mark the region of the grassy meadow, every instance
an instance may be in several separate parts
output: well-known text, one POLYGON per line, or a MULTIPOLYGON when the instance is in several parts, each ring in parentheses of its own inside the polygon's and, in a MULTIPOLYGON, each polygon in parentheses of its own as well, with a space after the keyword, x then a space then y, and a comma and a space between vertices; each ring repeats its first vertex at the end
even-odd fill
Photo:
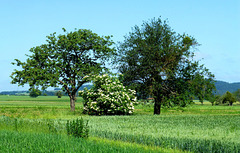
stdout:
POLYGON ((183 108, 162 109, 161 116, 153 115, 153 105, 150 103, 136 105, 134 115, 126 116, 90 116, 82 114, 83 107, 82 104, 82 98, 78 97, 76 104, 76 112, 70 112, 69 97, 58 98, 55 96, 41 96, 36 98, 32 98, 25 96, 0 96, 0 152, 240 152, 240 104, 236 103, 232 106, 212 106, 207 101, 202 105, 196 101, 193 105, 183 108), (89 122, 90 131, 88 139, 84 139, 67 136, 65 126, 67 121, 81 117, 89 122))

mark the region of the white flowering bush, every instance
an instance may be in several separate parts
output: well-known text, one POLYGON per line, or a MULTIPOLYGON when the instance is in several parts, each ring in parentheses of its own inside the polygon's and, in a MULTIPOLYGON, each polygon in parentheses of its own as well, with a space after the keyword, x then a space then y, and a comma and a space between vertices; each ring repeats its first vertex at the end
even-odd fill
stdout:
POLYGON ((134 105, 133 105, 136 101, 137 100, 136 95, 135 97, 136 92, 135 90, 127 89, 123 86, 123 84, 119 81, 117 77, 109 77, 111 76, 104 74, 106 75, 92 77, 93 81, 93 87, 89 90, 86 88, 82 91, 79 92, 79 95, 83 97, 84 101, 84 112, 90 115, 127 115, 132 114, 134 109, 134 105))

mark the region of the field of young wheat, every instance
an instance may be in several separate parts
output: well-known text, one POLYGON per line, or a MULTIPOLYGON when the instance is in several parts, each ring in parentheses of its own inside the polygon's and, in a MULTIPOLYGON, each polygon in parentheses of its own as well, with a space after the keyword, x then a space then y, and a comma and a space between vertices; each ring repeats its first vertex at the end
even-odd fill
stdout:
POLYGON ((55 97, 41 97, 35 98, 11 96, 0 96, 0 150, 10 152, 77 152, 81 149, 81 152, 180 152, 184 151, 197 152, 240 152, 240 107, 237 103, 233 106, 212 106, 206 102, 202 105, 196 104, 183 109, 175 108, 169 110, 163 108, 161 116, 152 115, 152 104, 147 104, 135 106, 136 110, 134 115, 126 116, 90 116, 81 114, 82 106, 81 98, 76 102, 77 109, 75 113, 70 112, 68 98, 64 96, 62 100, 55 97), (66 126, 67 121, 82 117, 82 118, 89 123, 89 138, 85 139, 72 137, 67 135, 66 126))

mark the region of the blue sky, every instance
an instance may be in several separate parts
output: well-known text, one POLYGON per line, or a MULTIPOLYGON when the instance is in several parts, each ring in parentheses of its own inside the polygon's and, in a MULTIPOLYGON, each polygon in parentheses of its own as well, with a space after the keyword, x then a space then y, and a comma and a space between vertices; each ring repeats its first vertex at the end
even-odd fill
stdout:
POLYGON ((104 0, 90 0, 86 1, 80 0, 43 0, 39 1, 29 0, 0 0, 0 50, 1 54, 0 59, 0 91, 15 90, 20 90, 27 89, 27 87, 23 88, 10 84, 11 80, 9 76, 16 67, 10 64, 16 59, 26 60, 25 54, 29 54, 29 49, 45 43, 46 36, 54 32, 61 33, 63 27, 72 32, 75 28, 80 29, 89 29, 100 35, 113 35, 114 42, 123 41, 123 36, 130 32, 132 27, 136 25, 140 26, 144 21, 161 16, 163 20, 168 19, 170 27, 179 34, 186 33, 194 37, 201 44, 196 52, 196 58, 200 59, 205 58, 201 62, 215 74, 216 79, 228 82, 240 82, 240 4, 240 0, 168 0, 124 0, 120 1, 104 0))

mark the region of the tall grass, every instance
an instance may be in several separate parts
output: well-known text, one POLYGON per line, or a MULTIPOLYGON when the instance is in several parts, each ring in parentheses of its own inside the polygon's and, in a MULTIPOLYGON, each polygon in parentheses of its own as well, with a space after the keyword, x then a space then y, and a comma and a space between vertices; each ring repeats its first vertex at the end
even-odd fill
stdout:
POLYGON ((43 152, 41 153, 58 152, 84 152, 82 153, 93 152, 116 153, 120 152, 129 153, 137 152, 141 153, 148 152, 157 152, 160 150, 152 149, 146 149, 142 147, 122 145, 114 145, 113 143, 109 144, 105 142, 90 140, 81 139, 73 137, 69 137, 62 135, 51 134, 35 133, 21 133, 13 131, 0 131, 0 146, 1 152, 17 152, 15 153, 24 152, 32 152, 36 153, 43 152))
POLYGON ((240 126, 239 124, 240 120, 240 116, 223 116, 179 115, 174 116, 164 115, 160 116, 146 115, 141 116, 120 116, 90 117, 89 121, 91 128, 90 135, 106 138, 125 141, 138 143, 142 144, 162 146, 162 147, 179 148, 185 150, 197 152, 240 152, 240 126))
POLYGON ((73 119, 82 116, 84 120, 88 120, 90 129, 89 133, 90 137, 96 137, 100 139, 117 140, 119 143, 123 141, 127 143, 153 146, 157 146, 176 149, 176 148, 194 152, 240 152, 240 108, 238 104, 232 107, 228 106, 212 106, 204 103, 204 105, 193 105, 183 109, 175 108, 161 111, 164 113, 159 116, 152 115, 153 109, 153 105, 152 104, 136 106, 136 111, 135 115, 129 116, 85 116, 81 114, 82 106, 81 102, 77 102, 77 109, 76 113, 70 112, 69 103, 62 104, 66 102, 49 101, 46 99, 38 102, 37 100, 33 102, 29 101, 2 101, 0 96, 0 116, 5 114, 5 116, 0 117, 0 131, 10 130, 11 131, 16 131, 20 135, 25 133, 55 135, 60 135, 67 138, 65 126, 68 119, 73 119), (13 105, 18 102, 17 106, 13 105))
MULTIPOLYGON (((83 118, 89 120, 90 133, 88 134, 91 136, 134 143, 152 146, 158 146, 168 148, 179 149, 196 152, 240 152, 240 117, 227 115, 223 116, 180 115, 171 116, 167 115, 158 116, 148 115, 144 115, 140 116, 103 116, 99 117, 93 116, 90 117, 86 116, 83 118)), ((38 133, 57 134, 66 135, 65 125, 67 120, 40 120, 20 119, 5 117, 0 117, 0 126, 2 129, 6 129, 23 133, 27 132, 30 133, 38 133)))
POLYGON ((21 132, 36 133, 60 134, 64 134, 66 133, 65 122, 67 122, 62 120, 44 119, 29 119, 13 118, 5 116, 1 116, 0 119, 0 130, 4 130, 21 132))

